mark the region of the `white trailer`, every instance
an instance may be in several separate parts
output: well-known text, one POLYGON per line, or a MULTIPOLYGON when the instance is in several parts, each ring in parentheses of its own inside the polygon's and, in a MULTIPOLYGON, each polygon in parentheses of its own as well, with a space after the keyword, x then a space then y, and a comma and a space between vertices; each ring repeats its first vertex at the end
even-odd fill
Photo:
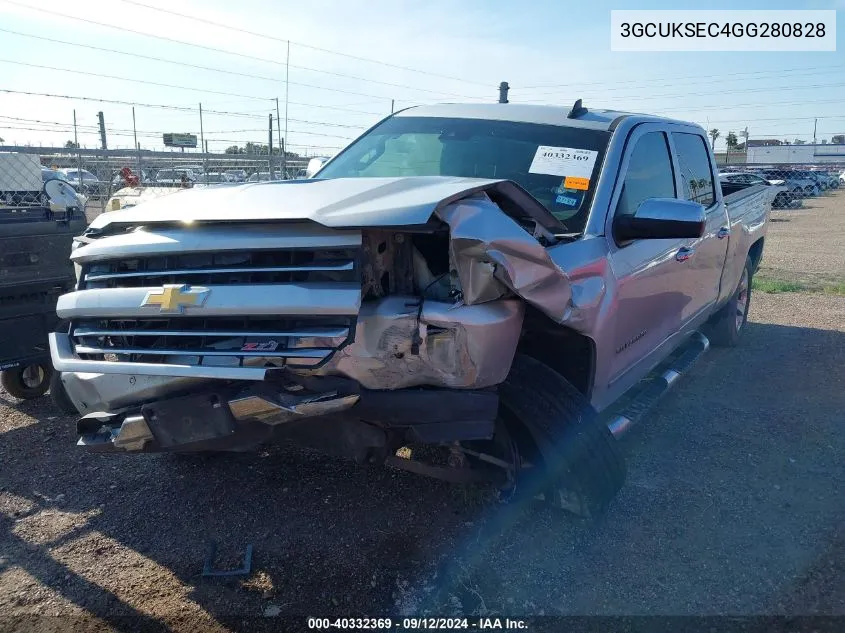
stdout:
POLYGON ((39 156, 31 154, 0 152, 0 204, 12 206, 41 204, 42 190, 41 164, 39 156))

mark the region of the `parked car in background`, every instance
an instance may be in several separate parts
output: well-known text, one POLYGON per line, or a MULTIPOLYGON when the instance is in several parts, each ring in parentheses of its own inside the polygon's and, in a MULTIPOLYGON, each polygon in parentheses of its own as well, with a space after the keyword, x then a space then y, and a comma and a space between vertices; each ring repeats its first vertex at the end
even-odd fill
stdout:
POLYGON ((247 179, 247 171, 240 169, 236 169, 234 170, 227 170, 225 173, 233 178, 233 182, 245 182, 247 179))
POLYGON ((198 182, 204 184, 215 184, 236 182, 228 174, 220 172, 210 172, 199 177, 198 178, 198 182))
POLYGON ((826 179, 822 177, 819 173, 807 169, 805 170, 794 170, 794 173, 798 174, 799 176, 809 180, 814 184, 814 191, 808 195, 819 195, 829 187, 826 179))
POLYGON ((62 171, 41 167, 42 184, 54 179, 66 182, 72 186, 77 191, 79 191, 79 187, 78 183, 72 183, 68 180, 66 175, 62 171))
POLYGON ((158 171, 155 178, 154 183, 159 186, 169 186, 176 187, 193 185, 197 178, 195 174, 189 169, 180 168, 178 169, 163 169, 158 171))
MULTIPOLYGON (((114 174, 112 181, 112 188, 115 189, 126 186, 125 178, 124 177, 120 170, 114 174)), ((147 184, 151 182, 150 172, 141 169, 140 184, 147 184)), ((135 171, 131 170, 133 174, 137 175, 135 171)))
POLYGON ((89 197, 96 198, 100 197, 102 183, 96 175, 84 169, 70 168, 60 170, 71 184, 75 185, 75 189, 79 192, 89 197))
POLYGON ((815 174, 819 180, 825 183, 827 189, 838 189, 840 184, 839 181, 839 176, 837 172, 820 168, 811 169, 811 173, 815 174))
POLYGON ((176 186, 164 186, 146 185, 148 186, 124 187, 115 191, 104 207, 104 212, 116 211, 130 208, 142 203, 164 195, 171 195, 177 193, 186 191, 186 189, 176 186))
POLYGON ((180 164, 173 168, 180 171, 184 170, 189 171, 197 178, 204 174, 204 169, 202 165, 196 164, 188 164, 186 165, 180 164))
POLYGON ((756 185, 760 185, 771 186, 777 192, 772 202, 772 208, 788 208, 801 204, 801 198, 789 191, 785 184, 785 180, 770 180, 766 179, 760 175, 752 172, 722 172, 718 175, 721 183, 731 183, 749 186, 756 185))
POLYGON ((769 181, 782 181, 788 190, 797 196, 808 197, 816 194, 818 190, 815 180, 804 176, 799 172, 787 169, 776 169, 773 168, 764 170, 759 174, 769 181))
MULTIPOLYGON (((41 172, 42 180, 44 184, 52 180, 57 180, 65 183, 73 189, 76 194, 80 208, 84 209, 87 202, 87 197, 80 192, 78 184, 69 182, 63 172, 56 170, 46 168, 42 168, 41 172)), ((49 200, 44 198, 45 193, 40 196, 40 202, 49 203, 49 200)))
POLYGON ((249 176, 246 182, 262 182, 269 181, 282 180, 281 173, 276 171, 271 179, 270 172, 256 172, 249 176))

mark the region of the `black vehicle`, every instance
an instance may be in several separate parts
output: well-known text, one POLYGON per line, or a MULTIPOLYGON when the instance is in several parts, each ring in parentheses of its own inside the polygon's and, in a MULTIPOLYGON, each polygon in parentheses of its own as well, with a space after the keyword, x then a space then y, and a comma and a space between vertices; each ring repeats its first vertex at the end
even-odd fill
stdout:
POLYGON ((48 333, 54 331, 59 324, 55 309, 58 296, 73 289, 75 278, 73 267, 69 260, 73 236, 82 233, 86 226, 84 211, 75 206, 61 212, 42 207, 10 207, 0 209, 0 383, 9 394, 18 398, 28 399, 41 396, 48 390, 53 373, 48 342, 48 333))

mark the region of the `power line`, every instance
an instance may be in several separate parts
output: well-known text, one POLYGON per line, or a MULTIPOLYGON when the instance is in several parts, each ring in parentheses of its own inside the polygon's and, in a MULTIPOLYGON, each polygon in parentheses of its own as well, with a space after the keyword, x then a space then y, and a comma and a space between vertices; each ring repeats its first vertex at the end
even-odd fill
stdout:
POLYGON ((221 91, 189 87, 137 79, 104 74, 45 65, 34 64, 26 62, 4 59, 0 59, 0 63, 5 63, 33 68, 43 69, 109 79, 133 83, 185 90, 203 93, 242 97, 246 99, 251 99, 263 101, 270 101, 269 97, 257 97, 221 91))
MULTIPOLYGON (((35 39, 65 45, 127 56, 137 59, 143 59, 196 69, 271 82, 278 84, 284 84, 282 80, 271 77, 235 71, 188 63, 166 58, 135 53, 52 38, 0 28, 0 32, 8 33, 22 37, 35 39)), ((363 78, 351 75, 301 66, 291 65, 292 68, 358 80, 371 83, 434 94, 444 95, 469 99, 477 99, 477 98, 448 92, 436 91, 404 85, 363 78)), ((295 82, 289 82, 293 85, 308 85, 295 82)))
MULTIPOLYGON (((82 96, 63 95, 47 93, 0 88, 0 93, 17 94, 31 96, 36 96, 103 103, 162 109, 183 112, 197 113, 197 109, 192 107, 145 103, 130 101, 111 99, 97 98, 82 96)), ((236 112, 212 110, 203 109, 203 114, 209 114, 235 116, 247 118, 261 119, 265 119, 265 116, 236 112)))
POLYGON ((353 55, 289 40, 249 30, 182 13, 132 0, 119 0, 131 6, 140 6, 158 12, 172 15, 253 36, 267 39, 283 43, 288 43, 305 48, 357 60, 411 72, 482 86, 488 89, 491 87, 486 83, 454 77, 394 64, 369 58, 353 55))
MULTIPOLYGON (((29 63, 14 60, 0 59, 0 63, 5 63, 55 71, 66 72, 133 83, 157 86, 203 93, 239 97, 261 101, 272 101, 270 97, 258 97, 234 93, 155 82, 127 77, 122 77, 91 72, 29 63)), ((364 96, 375 96, 364 93, 295 82, 290 82, 291 84, 334 92, 364 96)))
MULTIPOLYGON (((752 88, 730 91, 734 94, 759 93, 789 91, 816 88, 837 88, 845 86, 845 82, 835 84, 818 84, 799 86, 780 86, 769 88, 752 88)), ((659 94, 643 96, 632 96, 620 97, 631 101, 635 100, 639 101, 643 100, 656 99, 676 98, 713 95, 711 90, 706 92, 675 94, 659 94)), ((725 107, 731 107, 730 104, 725 104, 725 107)))
MULTIPOLYGON (((3 117, 33 124, 50 125, 54 128, 63 127, 60 129, 21 127, 0 123, 0 127, 7 129, 17 129, 48 132, 52 131, 65 133, 73 131, 73 125, 65 123, 44 121, 14 117, 3 117)), ((355 137, 349 137, 302 130, 290 130, 290 133, 295 134, 317 136, 350 140, 355 137)), ((250 129, 206 131, 206 134, 245 133, 250 132, 263 132, 267 130, 260 129, 250 129)), ((121 136, 132 135, 134 131, 121 128, 108 128, 109 133, 121 136)), ((137 130, 137 134, 141 136, 154 137, 161 137, 162 133, 158 132, 137 130)), ((99 130, 96 126, 76 125, 84 132, 92 133, 99 130)))
MULTIPOLYGON (((725 79, 723 77, 757 74, 765 74, 772 73, 779 76, 783 73, 790 72, 797 72, 806 70, 824 72, 845 67, 842 65, 835 65, 820 69, 816 66, 787 69, 753 71, 749 71, 734 73, 728 73, 713 75, 698 75, 682 77, 673 77, 673 81, 683 80, 692 79, 690 80, 709 79, 714 78, 720 81, 725 79)), ((524 90, 552 87, 569 88, 573 86, 588 86, 593 85, 606 86, 606 82, 572 82, 565 84, 522 87, 511 85, 511 89, 524 90)), ((614 81, 613 84, 650 84, 653 80, 632 80, 614 81)), ((541 96, 544 94, 558 94, 562 91, 555 91, 547 93, 540 93, 533 96, 541 96)), ((606 88, 609 89, 614 87, 612 86, 606 88)))
MULTIPOLYGON (((797 105, 806 106, 808 102, 805 100, 801 101, 781 102, 775 101, 771 101, 760 103, 732 104, 729 105, 721 104, 710 106, 693 106, 681 111, 693 111, 719 109, 747 107, 754 107, 778 105, 780 106, 797 105)), ((842 104, 842 99, 832 99, 828 100, 814 100, 812 104, 833 103, 842 104)), ((652 114, 663 114, 673 111, 669 110, 654 110, 652 114)))

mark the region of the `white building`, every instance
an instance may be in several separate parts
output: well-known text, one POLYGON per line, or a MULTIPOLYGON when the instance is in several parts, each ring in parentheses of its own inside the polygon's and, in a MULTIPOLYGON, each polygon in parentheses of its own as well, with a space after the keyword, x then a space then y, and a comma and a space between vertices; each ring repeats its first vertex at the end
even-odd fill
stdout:
POLYGON ((748 147, 746 161, 750 164, 788 164, 792 163, 801 164, 845 163, 845 144, 813 144, 795 145, 788 145, 756 146, 748 147))

